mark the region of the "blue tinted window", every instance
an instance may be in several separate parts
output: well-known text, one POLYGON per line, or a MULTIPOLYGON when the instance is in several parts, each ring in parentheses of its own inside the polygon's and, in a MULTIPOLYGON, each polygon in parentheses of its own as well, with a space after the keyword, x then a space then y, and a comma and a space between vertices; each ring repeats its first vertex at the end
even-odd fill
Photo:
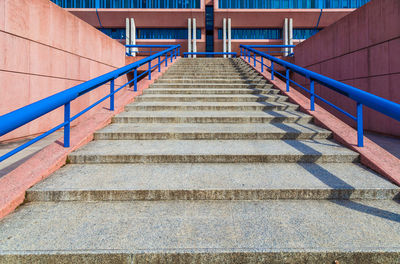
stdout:
POLYGON ((294 28, 293 31, 293 39, 306 39, 312 36, 320 31, 322 29, 308 29, 294 28))
POLYGON ((255 9, 271 9, 294 8, 357 8, 369 2, 371 0, 219 0, 219 8, 232 8, 255 9))
MULTIPOLYGON (((136 29, 136 38, 139 39, 187 39, 188 33, 187 29, 164 29, 148 28, 136 29)), ((126 39, 126 33, 125 28, 118 28, 114 29, 104 28, 99 30, 114 39, 126 39)), ((201 30, 197 29, 196 36, 197 40, 201 38, 201 30)))
POLYGON ((63 8, 200 8, 200 0, 50 0, 63 8))
MULTIPOLYGON (((232 29, 231 35, 232 39, 282 39, 282 29, 232 29)), ((218 38, 221 39, 223 38, 223 30, 219 28, 218 33, 218 38)))

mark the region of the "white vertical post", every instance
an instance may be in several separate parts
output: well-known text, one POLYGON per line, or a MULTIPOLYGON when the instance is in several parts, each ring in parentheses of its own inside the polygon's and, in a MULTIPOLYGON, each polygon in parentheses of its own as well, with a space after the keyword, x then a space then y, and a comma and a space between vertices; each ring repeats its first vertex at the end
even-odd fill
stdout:
MULTIPOLYGON (((223 18, 223 51, 225 54, 226 50, 226 18, 223 18)), ((226 58, 226 56, 224 53, 223 57, 226 58)))
MULTIPOLYGON (((193 38, 192 36, 193 40, 193 52, 197 52, 197 44, 196 42, 197 38, 196 34, 197 36, 196 31, 196 20, 197 19, 193 18, 193 38)), ((193 55, 193 58, 196 58, 196 55, 193 55)))
MULTIPOLYGON (((289 45, 293 45, 293 20, 291 17, 289 20, 289 35, 288 33, 289 39, 289 45)), ((293 53, 293 48, 289 48, 289 54, 293 53)))
MULTIPOLYGON (((288 45, 288 18, 285 18, 284 23, 284 31, 283 29, 284 37, 283 35, 284 44, 282 45, 288 45)), ((283 55, 286 56, 287 56, 288 50, 289 49, 285 48, 282 50, 284 51, 283 55)))
MULTIPOLYGON (((126 18, 126 40, 125 44, 128 45, 130 45, 130 23, 129 18, 126 18)), ((130 53, 130 48, 126 48, 126 53, 130 53)))
MULTIPOLYGON (((136 28, 134 18, 131 18, 131 25, 130 29, 131 35, 130 39, 131 41, 131 45, 136 45, 136 28)), ((131 51, 133 51, 133 56, 135 57, 137 52, 135 52, 139 49, 135 48, 132 48, 131 51)))
MULTIPOLYGON (((188 52, 192 52, 191 43, 192 45, 191 32, 191 20, 189 17, 188 22, 188 52)), ((191 55, 188 55, 188 58, 191 58, 191 55)))
MULTIPOLYGON (((232 52, 231 45, 231 18, 228 18, 228 29, 227 27, 228 33, 228 52, 232 52)), ((231 55, 227 56, 230 58, 231 58, 231 55)))

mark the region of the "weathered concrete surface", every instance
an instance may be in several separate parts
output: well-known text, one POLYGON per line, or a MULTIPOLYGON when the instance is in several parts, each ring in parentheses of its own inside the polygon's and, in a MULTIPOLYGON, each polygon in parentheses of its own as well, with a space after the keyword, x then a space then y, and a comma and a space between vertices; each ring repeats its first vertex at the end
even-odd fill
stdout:
POLYGON ((22 206, 12 215, 0 221, 0 262, 9 263, 21 261, 18 255, 26 256, 25 262, 38 259, 39 252, 54 258, 58 255, 83 257, 89 254, 104 254, 103 263, 128 254, 134 259, 140 258, 142 262, 165 262, 169 259, 164 254, 174 254, 174 260, 196 259, 206 261, 208 255, 214 256, 209 260, 215 263, 236 262, 232 255, 256 263, 261 259, 269 263, 330 263, 338 259, 344 263, 364 260, 368 263, 395 263, 399 260, 400 228, 400 207, 395 201, 339 201, 272 200, 268 201, 186 201, 128 202, 95 202, 33 203, 22 206))
POLYGON ((113 118, 113 122, 118 123, 155 123, 153 122, 162 123, 257 123, 280 122, 289 122, 308 123, 312 120, 311 116, 300 112, 294 111, 229 111, 190 111, 186 112, 172 111, 157 111, 153 112, 147 111, 136 111, 132 112, 124 112, 117 115, 113 118))
POLYGON ((213 162, 219 163, 228 162, 278 162, 282 163, 301 162, 356 162, 358 159, 358 154, 343 147, 338 144, 331 141, 320 139, 313 140, 204 140, 198 141, 186 140, 99 140, 90 143, 69 155, 69 161, 72 163, 137 163, 148 162, 165 163, 184 162, 182 163, 213 162))
POLYGON ((145 124, 131 124, 117 123, 109 126, 95 133, 95 140, 114 140, 119 139, 123 140, 146 139, 237 139, 321 139, 330 137, 331 132, 311 124, 304 125, 304 124, 289 123, 285 124, 281 123, 239 124, 194 124, 190 123, 162 124, 153 123, 145 124))
POLYGON ((336 164, 332 163, 324 164, 303 163, 283 164, 201 164, 122 164, 70 165, 63 168, 47 179, 28 190, 26 201, 110 201, 145 200, 252 200, 275 199, 373 199, 389 199, 400 198, 400 188, 390 183, 376 174, 356 164, 348 163, 336 164))
MULTIPOLYGON (((242 102, 235 99, 219 102, 207 101, 212 93, 198 94, 199 88, 160 88, 156 92, 165 89, 165 97, 171 96, 167 101, 141 101, 127 107, 128 111, 113 118, 114 123, 96 134, 97 139, 69 156, 69 164, 46 181, 29 190, 25 205, 0 223, 0 262, 63 262, 173 263, 331 263, 336 260, 342 263, 397 263, 399 259, 400 226, 399 189, 376 174, 358 164, 358 154, 326 138, 331 132, 311 124, 312 116, 293 110, 214 110, 214 106, 240 106, 291 105, 274 92, 267 95, 283 101, 242 102), (136 110, 140 106, 157 106, 157 109, 136 110), (182 97, 177 95, 192 97, 194 101, 181 101, 182 97), (186 91, 191 89, 197 93, 175 93, 180 89, 186 91), (208 106, 200 111, 188 107, 208 106)), ((245 70, 245 63, 239 59, 227 60, 181 60, 176 64, 224 62, 226 68, 239 66, 245 70)), ((222 89, 231 92, 241 88, 229 88, 231 83, 218 83, 222 89)), ((274 90, 265 81, 266 90, 274 90)), ((204 88, 209 90, 221 88, 204 88)))

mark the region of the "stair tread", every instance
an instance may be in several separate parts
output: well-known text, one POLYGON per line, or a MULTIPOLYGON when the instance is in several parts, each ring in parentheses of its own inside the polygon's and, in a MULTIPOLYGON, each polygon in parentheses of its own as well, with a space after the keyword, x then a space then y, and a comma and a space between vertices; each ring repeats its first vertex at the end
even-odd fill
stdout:
MULTIPOLYGON (((51 192, 66 192, 65 199, 73 199, 71 193, 75 192, 81 196, 85 192, 100 192, 105 191, 108 195, 113 192, 134 191, 177 190, 182 192, 196 190, 202 192, 217 190, 227 191, 256 190, 283 191, 290 190, 294 192, 299 191, 306 195, 314 191, 320 192, 324 190, 349 190, 353 193, 362 190, 369 199, 376 199, 383 198, 371 195, 377 191, 389 191, 392 196, 400 194, 400 188, 360 165, 351 163, 337 164, 333 163, 317 164, 304 163, 298 164, 213 164, 205 163, 203 164, 92 164, 88 165, 72 164, 64 167, 42 182, 36 185, 27 191, 28 201, 33 193, 48 192, 50 198, 51 192)), ((94 194, 91 199, 95 199, 94 194)), ((57 196, 63 195, 56 193, 57 196)))
POLYGON ((304 124, 290 123, 286 124, 278 123, 253 123, 237 124, 215 123, 210 124, 176 123, 165 124, 165 123, 135 124, 127 123, 114 123, 96 132, 96 134, 105 133, 180 133, 283 133, 287 132, 294 133, 331 133, 330 131, 311 124, 304 124))
POLYGON ((216 111, 206 111, 208 112, 200 111, 126 111, 118 114, 116 117, 289 117, 296 117, 300 118, 305 117, 310 117, 310 115, 305 114, 301 112, 288 110, 284 111, 280 111, 276 110, 274 111, 270 110, 270 111, 216 111))
POLYGON ((339 156, 341 155, 358 157, 357 153, 346 148, 330 140, 318 139, 314 140, 203 140, 199 141, 193 140, 96 140, 91 142, 70 154, 69 158, 84 155, 100 156, 119 155, 229 155, 314 155, 318 156, 329 155, 339 156))
POLYGON ((43 254, 78 253, 85 254, 152 253, 166 254, 173 252, 177 253, 270 252, 295 253, 324 252, 391 252, 400 250, 400 207, 397 202, 389 200, 381 201, 358 201, 272 200, 270 201, 204 201, 98 202, 30 203, 23 205, 13 214, 1 220, 0 231, 0 251, 4 254, 43 254))

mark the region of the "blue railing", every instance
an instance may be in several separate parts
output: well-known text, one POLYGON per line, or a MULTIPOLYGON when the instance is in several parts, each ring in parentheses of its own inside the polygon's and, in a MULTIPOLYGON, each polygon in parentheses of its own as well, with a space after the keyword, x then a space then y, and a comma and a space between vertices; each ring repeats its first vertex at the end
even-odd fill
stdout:
MULTIPOLYGON (((168 47, 170 47, 173 45, 125 45, 125 46, 127 49, 126 55, 129 56, 133 56, 132 52, 133 53, 137 54, 135 55, 145 54, 150 56, 159 52, 161 50, 159 49, 164 49, 168 47), (145 48, 149 50, 137 50, 140 48, 145 48)), ((179 45, 177 45, 177 54, 179 54, 178 56, 180 56, 180 51, 181 46, 179 45)))
MULTIPOLYGON (((151 71, 157 67, 160 73, 162 62, 168 67, 168 60, 172 61, 179 55, 180 45, 157 45, 157 47, 163 47, 164 50, 138 61, 95 78, 56 94, 48 97, 26 106, 11 112, 0 117, 0 137, 42 116, 60 107, 64 106, 64 122, 63 122, 50 130, 32 139, 13 150, 0 157, 0 162, 8 158, 45 137, 58 130, 64 127, 64 147, 70 147, 70 123, 91 109, 110 97, 110 110, 114 111, 114 95, 122 89, 133 82, 134 91, 137 91, 137 82, 139 78, 147 74, 150 81, 151 79, 151 71), (73 116, 71 116, 70 103, 79 97, 109 82, 110 86, 109 94, 99 100, 73 116), (114 85, 115 79, 133 71, 134 75, 133 79, 115 90, 114 85), (148 69, 139 75, 137 73, 137 69, 146 64, 148 65, 148 69), (151 62, 158 58, 158 62, 152 67, 151 62)), ((150 45, 137 45, 136 47, 150 47, 150 45)))
POLYGON ((218 0, 218 8, 249 9, 289 9, 296 8, 303 9, 340 8, 358 8, 365 4, 371 0, 218 0))
POLYGON ((275 74, 280 75, 286 82, 286 91, 290 92, 290 84, 296 85, 310 94, 310 110, 315 112, 315 99, 318 99, 356 121, 357 125, 357 143, 359 147, 363 147, 363 105, 381 113, 398 121, 400 121, 400 104, 395 103, 386 99, 380 97, 327 77, 290 63, 254 49, 256 45, 252 46, 240 45, 241 53, 241 57, 249 62, 252 58, 255 68, 258 62, 261 63, 261 72, 264 72, 264 66, 271 71, 271 80, 273 80, 275 74), (316 82, 353 100, 356 102, 357 110, 356 116, 354 116, 316 94, 314 88, 316 82), (310 89, 306 88, 294 81, 290 79, 290 71, 298 74, 304 77, 310 81, 310 89), (274 69, 274 62, 285 68, 285 76, 274 69), (263 63, 263 58, 269 59, 272 65, 269 66, 263 63), (257 56, 261 57, 261 60, 257 60, 257 56))
POLYGON ((164 8, 168 9, 183 8, 200 8, 200 0, 50 0, 60 6, 64 8, 164 8))
POLYGON ((184 52, 183 54, 185 58, 189 56, 187 55, 208 55, 213 57, 215 55, 232 55, 233 57, 237 57, 237 53, 235 52, 184 52))

